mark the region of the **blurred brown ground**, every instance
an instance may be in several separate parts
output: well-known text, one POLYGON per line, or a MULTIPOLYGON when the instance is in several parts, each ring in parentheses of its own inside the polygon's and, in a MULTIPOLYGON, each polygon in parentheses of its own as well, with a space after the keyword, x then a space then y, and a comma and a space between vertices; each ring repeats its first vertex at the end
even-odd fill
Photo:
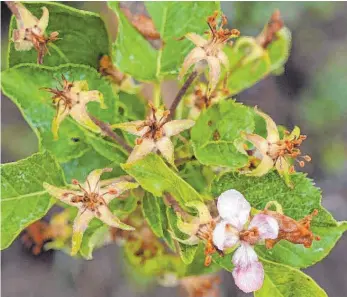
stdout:
MULTIPOLYGON (((237 16, 232 24, 244 34, 257 34, 270 15, 273 8, 279 7, 286 23, 293 33, 293 49, 284 74, 278 77, 269 77, 237 96, 238 101, 251 105, 257 105, 272 116, 279 123, 291 128, 297 123, 309 137, 302 151, 313 156, 313 161, 305 170, 323 190, 323 204, 338 220, 347 220, 347 151, 346 147, 347 125, 346 119, 347 109, 341 111, 343 116, 339 116, 332 121, 328 110, 316 114, 318 118, 327 119, 326 128, 320 129, 311 121, 304 107, 316 105, 316 99, 312 94, 322 86, 317 84, 317 79, 331 63, 347 65, 347 3, 272 2, 244 3, 222 2, 222 9, 229 16, 237 16), (326 156, 337 139, 342 140, 342 156, 332 152, 326 156)), ((121 253, 116 246, 108 246, 96 251, 92 261, 73 259, 60 252, 48 253, 38 257, 31 256, 17 240, 10 248, 2 252, 2 297, 64 297, 115 296, 120 297, 143 296, 177 296, 177 290, 152 286, 146 291, 137 290, 135 285, 127 280, 121 253)), ((29 155, 37 150, 36 138, 13 103, 2 95, 2 129, 2 163, 18 160, 29 155)), ((330 297, 347 297, 347 260, 345 256, 347 248, 347 238, 345 234, 328 257, 318 264, 306 270, 327 292, 330 297)), ((114 25, 113 16, 103 2, 70 2, 70 5, 81 7, 101 13, 112 29, 114 25)), ((253 295, 240 293, 235 287, 230 274, 223 273, 223 296, 244 297, 253 295)), ((9 12, 2 1, 2 62, 6 53, 6 43, 9 19, 9 12)), ((336 100, 341 100, 334 91, 341 82, 347 84, 347 69, 344 74, 325 87, 331 90, 331 104, 341 104, 336 100)), ((169 99, 177 90, 175 83, 166 83, 164 89, 169 99)), ((132 8, 141 9, 139 3, 131 3, 132 8)), ((347 85, 344 99, 346 101, 347 85)), ((345 104, 338 107, 346 108, 345 104)))

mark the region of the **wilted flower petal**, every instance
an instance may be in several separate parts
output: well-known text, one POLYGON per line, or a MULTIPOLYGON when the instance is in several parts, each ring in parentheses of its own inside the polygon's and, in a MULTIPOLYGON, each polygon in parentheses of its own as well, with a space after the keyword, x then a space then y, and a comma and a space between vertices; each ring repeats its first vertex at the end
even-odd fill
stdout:
POLYGON ((266 123, 267 137, 267 141, 272 142, 270 143, 275 143, 280 140, 278 129, 276 124, 272 119, 271 117, 270 117, 266 114, 262 112, 257 109, 254 111, 264 119, 266 123))
POLYGON ((221 251, 222 251, 227 248, 230 248, 236 245, 239 241, 239 237, 238 230, 229 225, 228 224, 227 222, 223 220, 219 223, 216 226, 213 232, 213 242, 216 247, 221 251))
POLYGON ((221 70, 220 63, 219 59, 217 57, 209 56, 206 59, 208 63, 209 67, 209 78, 208 91, 208 95, 210 95, 217 85, 219 80, 221 70))
POLYGON ((277 220, 273 218, 270 216, 263 214, 256 214, 251 221, 249 226, 248 229, 255 227, 258 229, 259 233, 260 239, 275 239, 278 237, 279 227, 277 220))
POLYGON ((205 51, 201 48, 200 47, 196 47, 188 54, 183 63, 178 79, 181 80, 183 77, 187 72, 192 65, 194 65, 203 60, 206 59, 207 56, 205 51))
POLYGON ((191 41, 198 47, 204 47, 208 42, 208 41, 199 35, 195 33, 189 33, 185 35, 186 38, 191 41))
POLYGON ((178 134, 185 130, 186 130, 194 126, 195 122, 196 121, 190 120, 172 120, 163 125, 163 130, 166 136, 170 137, 178 134))
POLYGON ((174 164, 174 146, 172 142, 169 137, 162 137, 155 143, 156 147, 161 153, 164 158, 171 164, 174 164))
POLYGON ((246 175, 251 176, 262 176, 264 175, 272 169, 274 164, 273 159, 266 155, 264 155, 261 160, 260 164, 253 170, 249 172, 246 173, 246 175))
POLYGON ((131 163, 143 158, 145 156, 152 152, 155 148, 155 143, 153 139, 148 139, 144 138, 140 144, 135 146, 127 161, 127 163, 131 163))
POLYGON ((234 278, 235 282, 239 289, 246 293, 250 293, 258 290, 262 287, 264 279, 264 270, 262 264, 259 262, 254 262, 249 265, 250 266, 244 267, 238 266, 234 268, 232 274, 234 278))
POLYGON ((239 230, 242 230, 243 226, 248 220, 251 208, 250 204, 244 197, 241 193, 233 189, 224 192, 219 196, 217 204, 218 211, 221 217, 225 220, 230 224, 239 230))
POLYGON ((140 120, 136 120, 138 121, 134 121, 123 123, 112 125, 112 128, 115 129, 117 128, 123 130, 136 136, 142 137, 142 136, 148 132, 150 128, 148 126, 144 126, 144 121, 140 120))

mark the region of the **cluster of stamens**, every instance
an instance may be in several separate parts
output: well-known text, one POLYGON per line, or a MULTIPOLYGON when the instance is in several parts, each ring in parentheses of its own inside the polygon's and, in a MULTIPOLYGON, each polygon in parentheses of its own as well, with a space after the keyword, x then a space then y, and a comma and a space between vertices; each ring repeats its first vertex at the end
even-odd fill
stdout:
POLYGON ((144 138, 148 138, 156 140, 160 139, 163 135, 163 125, 167 123, 170 112, 169 110, 164 111, 162 116, 158 119, 156 115, 157 109, 151 104, 149 104, 151 111, 151 113, 143 123, 137 127, 137 131, 140 131, 145 128, 148 127, 148 131, 140 138, 137 139, 136 142, 137 145, 141 144, 144 138))
POLYGON ((224 29, 223 26, 227 25, 228 22, 226 16, 224 15, 221 16, 221 22, 219 28, 217 23, 218 11, 215 11, 214 14, 207 19, 207 23, 210 29, 210 32, 212 36, 212 42, 217 43, 224 43, 230 38, 233 36, 239 36, 240 32, 236 29, 224 29))
MULTIPOLYGON (((276 149, 272 152, 271 153, 271 148, 269 155, 275 159, 279 157, 286 157, 294 159, 298 162, 300 167, 304 167, 305 165, 305 161, 310 163, 311 159, 312 158, 308 155, 301 156, 301 152, 299 148, 302 143, 307 137, 306 135, 299 135, 299 136, 291 140, 287 139, 282 140, 277 143, 276 145, 276 149), (301 158, 301 161, 296 159, 301 158)), ((287 135, 291 134, 290 133, 289 131, 285 131, 286 136, 287 135)), ((291 167, 291 171, 293 171, 293 167, 291 167)))
POLYGON ((221 252, 214 246, 213 241, 213 230, 215 229, 216 223, 215 221, 210 221, 209 223, 200 225, 196 235, 199 239, 203 240, 206 243, 204 252, 205 256, 205 260, 204 264, 205 266, 209 266, 210 265, 212 260, 212 256, 210 256, 216 252, 221 252))
POLYGON ((55 88, 41 88, 53 94, 52 101, 53 105, 56 106, 57 111, 59 111, 60 106, 62 103, 65 108, 64 107, 63 113, 67 109, 71 110, 74 105, 79 103, 79 101, 74 100, 69 94, 74 84, 73 82, 69 82, 62 74, 62 82, 60 81, 57 82, 60 84, 61 89, 55 88))
POLYGON ((239 233, 240 240, 246 242, 247 242, 252 245, 255 245, 259 240, 260 236, 259 229, 256 227, 254 227, 248 230, 244 230, 239 233))
POLYGON ((88 192, 77 180, 73 179, 71 184, 78 186, 83 193, 82 195, 76 195, 75 193, 69 192, 64 193, 64 197, 67 198, 71 196, 70 201, 73 203, 82 203, 85 210, 89 210, 96 213, 99 217, 100 213, 98 209, 99 206, 107 206, 107 204, 103 197, 103 196, 107 194, 111 194, 115 195, 119 192, 115 189, 109 189, 108 191, 101 195, 100 194, 96 192, 96 188, 99 182, 98 180, 98 182, 93 190, 92 190, 88 181, 87 179, 87 182, 89 190, 88 192))

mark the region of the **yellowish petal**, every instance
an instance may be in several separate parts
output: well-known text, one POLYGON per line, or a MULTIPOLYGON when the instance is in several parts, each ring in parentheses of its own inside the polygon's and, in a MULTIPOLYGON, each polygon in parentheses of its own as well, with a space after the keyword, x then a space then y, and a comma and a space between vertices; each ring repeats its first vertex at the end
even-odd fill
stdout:
POLYGON ((91 211, 87 210, 83 211, 80 211, 77 215, 74 221, 73 227, 72 244, 71 251, 71 255, 73 256, 77 254, 80 248, 82 242, 83 234, 92 218, 94 217, 94 215, 91 211))
POLYGON ((82 104, 87 104, 87 103, 92 101, 99 102, 101 108, 105 109, 107 108, 104 102, 104 98, 102 93, 96 90, 92 90, 94 91, 82 91, 78 93, 78 101, 82 104))
POLYGON ((142 143, 140 145, 136 145, 134 148, 127 161, 127 163, 131 163, 143 158, 145 156, 152 152, 155 148, 155 142, 151 139, 143 139, 142 143))
POLYGON ((18 10, 20 17, 17 21, 18 28, 31 28, 35 26, 38 22, 38 19, 33 15, 31 13, 25 6, 18 2, 15 3, 15 4, 18 10))
POLYGON ((102 132, 101 131, 100 127, 95 124, 89 116, 88 111, 87 113, 86 105, 80 102, 73 106, 71 110, 70 109, 70 114, 73 119, 86 128, 94 132, 98 133, 102 132))
POLYGON ((126 224, 122 223, 115 215, 114 216, 107 206, 103 205, 98 207, 99 215, 97 213, 97 217, 106 224, 112 227, 115 227, 123 230, 127 230, 131 231, 135 230, 135 228, 126 224))
POLYGON ((71 202, 71 197, 74 195, 81 195, 81 192, 77 191, 74 191, 66 189, 62 189, 49 184, 45 182, 43 184, 44 189, 52 196, 67 204, 73 206, 78 207, 78 204, 76 203, 71 202), (73 195, 68 195, 67 197, 67 194, 71 194, 73 195))
POLYGON ((73 86, 71 90, 72 92, 77 93, 83 91, 89 91, 89 89, 88 82, 85 80, 81 80, 83 81, 77 81, 73 83, 73 86))
POLYGON ((32 49, 33 45, 33 43, 32 42, 28 40, 24 40, 24 38, 26 34, 25 29, 18 29, 13 30, 13 39, 16 51, 27 51, 32 49))
POLYGON ((243 59, 242 64, 245 64, 250 63, 260 58, 266 54, 265 50, 258 44, 254 38, 250 37, 240 37, 236 42, 234 49, 235 51, 244 50, 245 48, 249 49, 246 51, 248 52, 247 56, 243 59))
POLYGON ((295 126, 291 133, 287 136, 284 137, 284 139, 289 140, 291 141, 299 138, 300 136, 300 132, 301 134, 300 128, 297 126, 295 126))
POLYGON ((267 135, 267 140, 271 143, 275 143, 280 140, 279 135, 279 134, 276 123, 273 121, 271 117, 266 114, 262 112, 257 109, 255 109, 255 112, 262 117, 263 117, 266 123, 267 135))
POLYGON ((275 164, 278 172, 284 180, 287 186, 291 188, 295 187, 294 186, 292 182, 291 182, 289 170, 290 170, 290 166, 287 160, 283 157, 279 157, 275 164))
POLYGON ((99 193, 100 189, 100 179, 102 174, 106 172, 111 172, 112 170, 112 168, 105 168, 101 169, 98 169, 94 170, 90 173, 89 174, 86 180, 84 187, 88 192, 99 193))
POLYGON ((177 228, 182 232, 188 235, 195 235, 197 232, 199 228, 199 224, 197 223, 190 223, 184 222, 179 214, 177 214, 177 228))
POLYGON ((161 152, 162 155, 170 164, 174 165, 174 146, 169 137, 163 137, 156 141, 156 145, 157 149, 161 152))
POLYGON ((248 134, 244 133, 243 136, 244 138, 253 144, 256 148, 263 156, 267 154, 269 148, 268 141, 262 137, 256 134, 248 134))
POLYGON ((44 33, 48 25, 49 19, 49 12, 47 8, 46 7, 42 7, 43 14, 42 15, 37 25, 39 29, 40 29, 42 34, 44 33))
POLYGON ((207 44, 207 40, 206 40, 202 37, 199 35, 195 33, 189 33, 185 35, 185 37, 195 44, 195 45, 199 47, 203 47, 207 44))
POLYGON ((105 201, 107 204, 114 199, 119 196, 126 191, 136 188, 140 185, 139 184, 135 182, 121 181, 120 182, 114 183, 109 184, 107 187, 103 188, 101 188, 100 193, 101 196, 102 194, 105 201), (109 194, 110 190, 112 193, 112 190, 116 190, 114 194, 109 194))
POLYGON ((185 130, 190 129, 195 123, 195 121, 191 120, 172 120, 163 125, 164 134, 168 137, 179 134, 180 133, 185 130))
POLYGON ((211 221, 212 219, 211 215, 208 208, 203 202, 199 201, 192 201, 185 204, 187 205, 185 206, 194 208, 198 211, 198 215, 200 224, 205 224, 211 221))
POLYGON ((60 105, 57 110, 57 113, 53 119, 52 124, 52 129, 53 137, 55 140, 58 139, 58 133, 61 122, 63 121, 70 112, 69 108, 65 107, 64 105, 60 105))
POLYGON ((207 60, 209 67, 209 76, 208 91, 208 95, 210 95, 216 87, 218 83, 220 76, 221 67, 220 66, 220 62, 218 58, 212 56, 208 56, 206 60, 207 60))
POLYGON ((264 154, 263 158, 257 168, 247 173, 246 174, 246 175, 251 176, 262 176, 269 172, 273 167, 274 166, 274 162, 273 161, 269 156, 265 155, 264 154))
POLYGON ((207 57, 206 53, 202 48, 198 47, 196 47, 187 55, 183 63, 181 70, 179 74, 178 78, 180 81, 192 65, 194 65, 200 61, 206 59, 207 57))
POLYGON ((228 70, 229 70, 229 60, 227 55, 221 50, 220 50, 217 55, 217 57, 223 66, 228 70))
POLYGON ((149 131, 149 127, 147 126, 143 126, 145 121, 139 120, 136 121, 128 122, 125 123, 115 124, 110 127, 113 129, 120 129, 137 136, 141 137, 149 131))

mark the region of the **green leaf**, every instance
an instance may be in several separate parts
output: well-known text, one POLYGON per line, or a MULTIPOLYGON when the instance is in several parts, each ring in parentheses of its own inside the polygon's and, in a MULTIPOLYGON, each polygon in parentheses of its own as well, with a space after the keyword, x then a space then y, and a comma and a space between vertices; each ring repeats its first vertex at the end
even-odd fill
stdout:
MULTIPOLYGON (((248 62, 246 60, 249 56, 249 50, 248 46, 237 47, 225 47, 224 50, 227 55, 229 59, 229 66, 228 89, 231 95, 235 95, 248 88, 249 88, 262 79, 267 76, 270 70, 271 63, 269 57, 265 53, 260 57, 254 60, 248 62)), ((235 43, 241 42, 243 38, 241 37, 235 43)))
POLYGON ((79 252, 82 257, 88 260, 92 260, 92 253, 94 249, 102 246, 105 241, 107 235, 109 231, 109 226, 103 224, 100 220, 94 219, 88 224, 88 226, 83 235, 83 237, 79 252))
POLYGON ((166 193, 170 193, 181 206, 182 208, 186 209, 185 202, 196 200, 201 200, 200 195, 187 183, 177 175, 174 171, 170 169, 158 155, 154 154, 150 154, 144 158, 133 163, 125 164, 121 165, 124 171, 135 178, 138 183, 147 191, 152 193, 154 196, 161 197, 166 193))
MULTIPOLYGON (((61 64, 71 63, 88 65, 98 69, 99 59, 101 55, 109 53, 109 41, 107 32, 104 23, 98 14, 90 12, 75 9, 58 3, 48 2, 37 2, 35 3, 25 3, 25 7, 31 11, 36 17, 40 18, 42 14, 41 6, 47 7, 49 11, 49 21, 46 33, 47 35, 58 30, 60 39, 54 42, 49 45, 49 53, 44 58, 44 65, 49 66, 57 66, 61 64)), ((25 63, 36 63, 37 57, 37 53, 35 49, 28 51, 15 51, 13 42, 9 42, 8 65, 12 67, 18 64, 25 63)), ((10 37, 16 26, 16 22, 13 16, 10 25, 10 37)))
POLYGON ((176 252, 176 248, 174 240, 173 240, 169 231, 169 226, 170 228, 169 222, 167 216, 167 207, 165 204, 163 199, 158 199, 158 202, 160 210, 160 219, 162 227, 163 237, 162 237, 165 242, 170 249, 175 252, 176 252))
POLYGON ((265 274, 264 282, 262 288, 254 293, 254 297, 293 297, 291 296, 300 297, 329 297, 324 290, 318 286, 316 282, 310 277, 302 272, 298 270, 285 265, 280 264, 261 259, 264 268, 265 274))
MULTIPOLYGON (((198 245, 194 245, 192 246, 184 244, 178 242, 179 249, 179 253, 181 257, 181 258, 185 264, 189 264, 193 262, 196 251, 197 253, 198 245)), ((171 229, 177 238, 186 239, 187 237, 188 236, 181 232, 177 226, 177 220, 178 220, 177 216, 175 212, 172 208, 167 208, 167 216, 169 223, 171 229)))
POLYGON ((129 74, 139 80, 160 80, 167 77, 176 75, 185 57, 194 46, 190 41, 186 40, 179 41, 178 39, 190 32, 194 32, 202 35, 208 28, 206 24, 206 18, 215 11, 220 9, 218 2, 211 1, 203 2, 170 2, 146 2, 145 5, 149 13, 152 18, 157 30, 160 34, 163 45, 159 50, 153 48, 149 42, 132 26, 119 8, 119 4, 115 2, 108 2, 109 6, 117 14, 119 22, 118 36, 113 46, 113 60, 117 67, 122 71, 129 74))
POLYGON ((35 221, 43 217, 54 203, 56 199, 51 199, 49 194, 43 188, 42 183, 45 181, 57 186, 62 186, 65 184, 62 171, 53 156, 47 152, 35 154, 28 158, 12 163, 1 165, 1 249, 7 248, 23 229, 35 221))
POLYGON ((296 173, 291 176, 295 187, 292 189, 288 188, 278 174, 274 173, 270 173, 263 177, 253 178, 234 173, 230 173, 224 175, 214 182, 212 189, 213 194, 217 197, 223 192, 229 189, 235 189, 243 194, 253 207, 260 210, 264 208, 267 202, 274 200, 282 205, 284 214, 298 220, 311 213, 314 209, 318 209, 319 213, 313 220, 311 224, 313 233, 321 237, 321 241, 314 241, 311 248, 304 248, 303 245, 296 245, 283 240, 276 244, 274 248, 269 250, 262 246, 257 246, 256 250, 259 255, 266 259, 299 268, 304 268, 312 265, 321 260, 327 256, 338 240, 347 229, 347 222, 340 223, 335 221, 331 214, 321 206, 321 191, 313 185, 311 180, 301 173, 296 173))
POLYGON ((158 201, 162 199, 161 197, 156 197, 148 193, 145 193, 145 194, 142 201, 142 208, 143 214, 148 224, 151 228, 154 234, 158 237, 162 237, 163 235, 163 229, 161 221, 162 215, 160 214, 161 210, 158 201))
POLYGON ((59 131, 59 139, 54 141, 51 129, 52 121, 56 112, 52 103, 51 94, 40 88, 47 87, 57 88, 58 84, 56 78, 60 80, 62 74, 69 80, 87 80, 90 90, 99 90, 103 95, 107 109, 101 109, 97 102, 90 102, 87 106, 89 111, 98 118, 106 122, 113 122, 117 116, 116 111, 116 98, 113 93, 112 88, 106 80, 100 77, 96 70, 87 66, 70 64, 57 67, 48 67, 31 64, 23 64, 7 70, 2 73, 2 86, 3 92, 18 106, 26 120, 39 138, 40 149, 44 148, 50 151, 62 162, 82 156, 85 152, 93 147, 105 156, 110 157, 111 161, 117 160, 122 161, 124 157, 124 153, 120 149, 116 153, 117 150, 113 144, 105 144, 102 139, 98 140, 90 133, 85 133, 86 130, 77 124, 71 117, 67 117, 61 124, 59 131), (99 146, 108 147, 103 149, 99 146))
POLYGON ((104 173, 103 176, 105 178, 112 177, 116 177, 124 174, 124 171, 120 168, 119 163, 113 163, 108 159, 107 159, 92 149, 87 150, 82 156, 68 161, 69 162, 60 163, 64 171, 65 177, 67 181, 71 181, 72 179, 76 179, 82 181, 86 180, 87 177, 90 172, 97 168, 113 168, 113 171, 110 173, 104 173))
POLYGON ((275 71, 283 66, 287 61, 290 53, 291 45, 291 33, 288 28, 284 27, 276 34, 277 39, 270 43, 266 50, 269 56, 271 64, 271 71, 275 71))
POLYGON ((248 156, 238 150, 238 146, 242 141, 241 132, 252 133, 254 126, 253 111, 249 108, 231 100, 227 100, 216 104, 202 112, 191 131, 191 137, 196 158, 204 165, 225 166, 235 169, 245 166, 248 161, 248 156))
POLYGON ((130 94, 123 92, 119 92, 118 97, 119 95, 120 107, 124 109, 124 117, 128 118, 130 120, 135 120, 144 119, 146 115, 146 103, 144 99, 139 96, 141 95, 130 94))

